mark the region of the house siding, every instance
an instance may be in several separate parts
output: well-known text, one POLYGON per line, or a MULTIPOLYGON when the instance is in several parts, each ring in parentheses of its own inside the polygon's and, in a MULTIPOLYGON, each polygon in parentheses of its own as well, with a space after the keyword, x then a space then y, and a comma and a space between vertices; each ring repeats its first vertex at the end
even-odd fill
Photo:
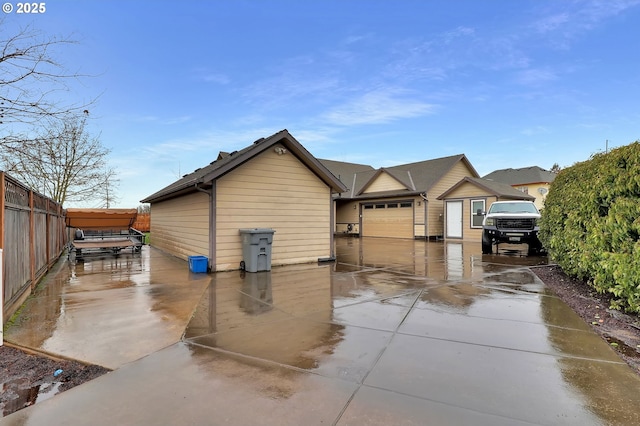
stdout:
POLYGON ((463 161, 459 161, 453 166, 451 170, 430 189, 427 194, 428 200, 428 208, 427 233, 426 237, 438 237, 444 235, 444 201, 436 198, 449 189, 465 177, 470 176, 474 176, 473 172, 463 161))
POLYGON ((359 218, 360 211, 359 202, 355 201, 338 204, 336 201, 336 218, 335 233, 340 234, 360 234, 359 223, 360 219, 359 218), (351 232, 348 231, 348 225, 351 224, 352 228, 351 232))
POLYGON ((209 248, 209 195, 200 192, 173 199, 151 204, 151 224, 152 228, 151 245, 183 259, 187 259, 190 255, 204 255, 210 257, 209 248))
POLYGON ((544 201, 546 198, 546 194, 542 194, 539 192, 540 188, 544 188, 548 192, 551 184, 545 183, 528 183, 530 184, 513 185, 513 188, 520 190, 526 187, 528 195, 535 197, 534 203, 539 210, 544 209, 544 201))
POLYGON ((426 237, 427 221, 426 216, 426 212, 428 207, 428 203, 423 198, 419 196, 413 199, 414 209, 414 238, 422 238, 426 237))
POLYGON ((404 185, 394 178, 387 173, 383 172, 372 182, 367 187, 362 193, 371 193, 387 191, 394 190, 403 190, 407 188, 404 185))
POLYGON ((237 269, 242 259, 242 247, 239 229, 246 228, 270 228, 275 230, 272 246, 272 265, 279 265, 309 262, 331 255, 330 239, 331 215, 331 205, 330 188, 323 182, 292 154, 279 155, 273 150, 267 150, 239 166, 216 181, 216 270, 237 269))
POLYGON ((472 200, 485 200, 485 210, 489 209, 493 202, 498 201, 506 200, 511 198, 498 197, 487 193, 487 191, 471 183, 466 182, 449 193, 444 201, 463 201, 463 240, 480 242, 482 237, 482 228, 471 228, 471 218, 472 214, 471 203, 472 200))

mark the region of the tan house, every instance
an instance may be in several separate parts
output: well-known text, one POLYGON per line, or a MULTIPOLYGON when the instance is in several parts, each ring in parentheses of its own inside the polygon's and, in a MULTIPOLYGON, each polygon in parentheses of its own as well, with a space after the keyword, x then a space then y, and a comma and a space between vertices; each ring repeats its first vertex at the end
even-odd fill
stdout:
POLYGON ((534 197, 514 188, 507 184, 474 177, 465 177, 439 196, 438 199, 444 202, 445 222, 445 230, 444 235, 445 239, 453 239, 475 241, 481 242, 482 237, 482 229, 483 213, 487 211, 493 202, 509 200, 523 200, 534 201, 534 197))
POLYGON ((278 265, 311 262, 326 258, 333 258, 333 221, 332 194, 344 192, 346 188, 330 171, 303 147, 286 129, 273 135, 260 139, 244 149, 230 153, 221 152, 216 160, 142 200, 151 204, 152 245, 185 260, 192 255, 207 255, 209 270, 216 271, 238 269, 243 258, 240 228, 269 228, 275 231, 271 247, 271 264, 278 265))
POLYGON ((495 170, 482 178, 507 184, 524 193, 533 196, 536 207, 540 210, 544 208, 544 201, 549 190, 551 182, 555 179, 556 173, 543 169, 537 166, 530 167, 513 169, 514 168, 495 170))
POLYGON ((444 201, 438 198, 445 191, 465 177, 480 177, 463 153, 452 156, 391 167, 376 169, 367 165, 340 162, 329 160, 319 160, 349 189, 334 196, 336 213, 335 230, 337 234, 400 238, 433 238, 442 237, 444 233, 444 201))

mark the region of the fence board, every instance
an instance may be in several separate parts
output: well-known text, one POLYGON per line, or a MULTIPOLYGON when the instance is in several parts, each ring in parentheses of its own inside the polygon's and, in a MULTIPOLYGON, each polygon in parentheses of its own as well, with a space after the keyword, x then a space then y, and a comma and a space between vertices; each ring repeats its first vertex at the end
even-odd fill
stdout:
POLYGON ((150 230, 150 213, 138 213, 136 220, 133 225, 133 228, 142 232, 149 232, 150 230))
POLYGON ((39 279, 46 273, 64 251, 66 242, 64 211, 60 205, 41 195, 33 192, 0 170, 0 247, 3 259, 1 302, 3 306, 3 320, 10 317, 34 288, 39 279))

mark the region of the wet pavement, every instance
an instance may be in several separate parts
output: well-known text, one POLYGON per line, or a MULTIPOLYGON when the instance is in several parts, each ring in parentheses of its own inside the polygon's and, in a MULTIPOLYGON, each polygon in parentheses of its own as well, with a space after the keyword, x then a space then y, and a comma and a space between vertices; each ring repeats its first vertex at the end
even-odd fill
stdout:
POLYGON ((337 424, 419 424, 506 425, 523 424, 630 425, 640 423, 640 378, 572 310, 548 291, 528 267, 547 262, 543 257, 526 257, 516 248, 505 247, 496 255, 481 255, 480 243, 452 243, 366 238, 337 238, 337 262, 280 267, 261 273, 226 272, 207 275, 189 273, 186 263, 146 247, 139 256, 100 259, 63 267, 44 292, 27 303, 17 324, 4 332, 7 340, 109 367, 114 371, 0 420, 0 424, 24 425, 65 424, 337 424))

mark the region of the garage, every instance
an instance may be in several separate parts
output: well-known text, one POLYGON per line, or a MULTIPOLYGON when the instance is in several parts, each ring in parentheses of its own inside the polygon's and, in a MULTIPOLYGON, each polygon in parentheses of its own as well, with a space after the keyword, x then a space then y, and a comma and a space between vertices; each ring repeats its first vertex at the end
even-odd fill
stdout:
POLYGON ((366 237, 410 238, 414 237, 414 226, 413 201, 394 201, 392 202, 383 202, 362 204, 362 235, 366 237))

